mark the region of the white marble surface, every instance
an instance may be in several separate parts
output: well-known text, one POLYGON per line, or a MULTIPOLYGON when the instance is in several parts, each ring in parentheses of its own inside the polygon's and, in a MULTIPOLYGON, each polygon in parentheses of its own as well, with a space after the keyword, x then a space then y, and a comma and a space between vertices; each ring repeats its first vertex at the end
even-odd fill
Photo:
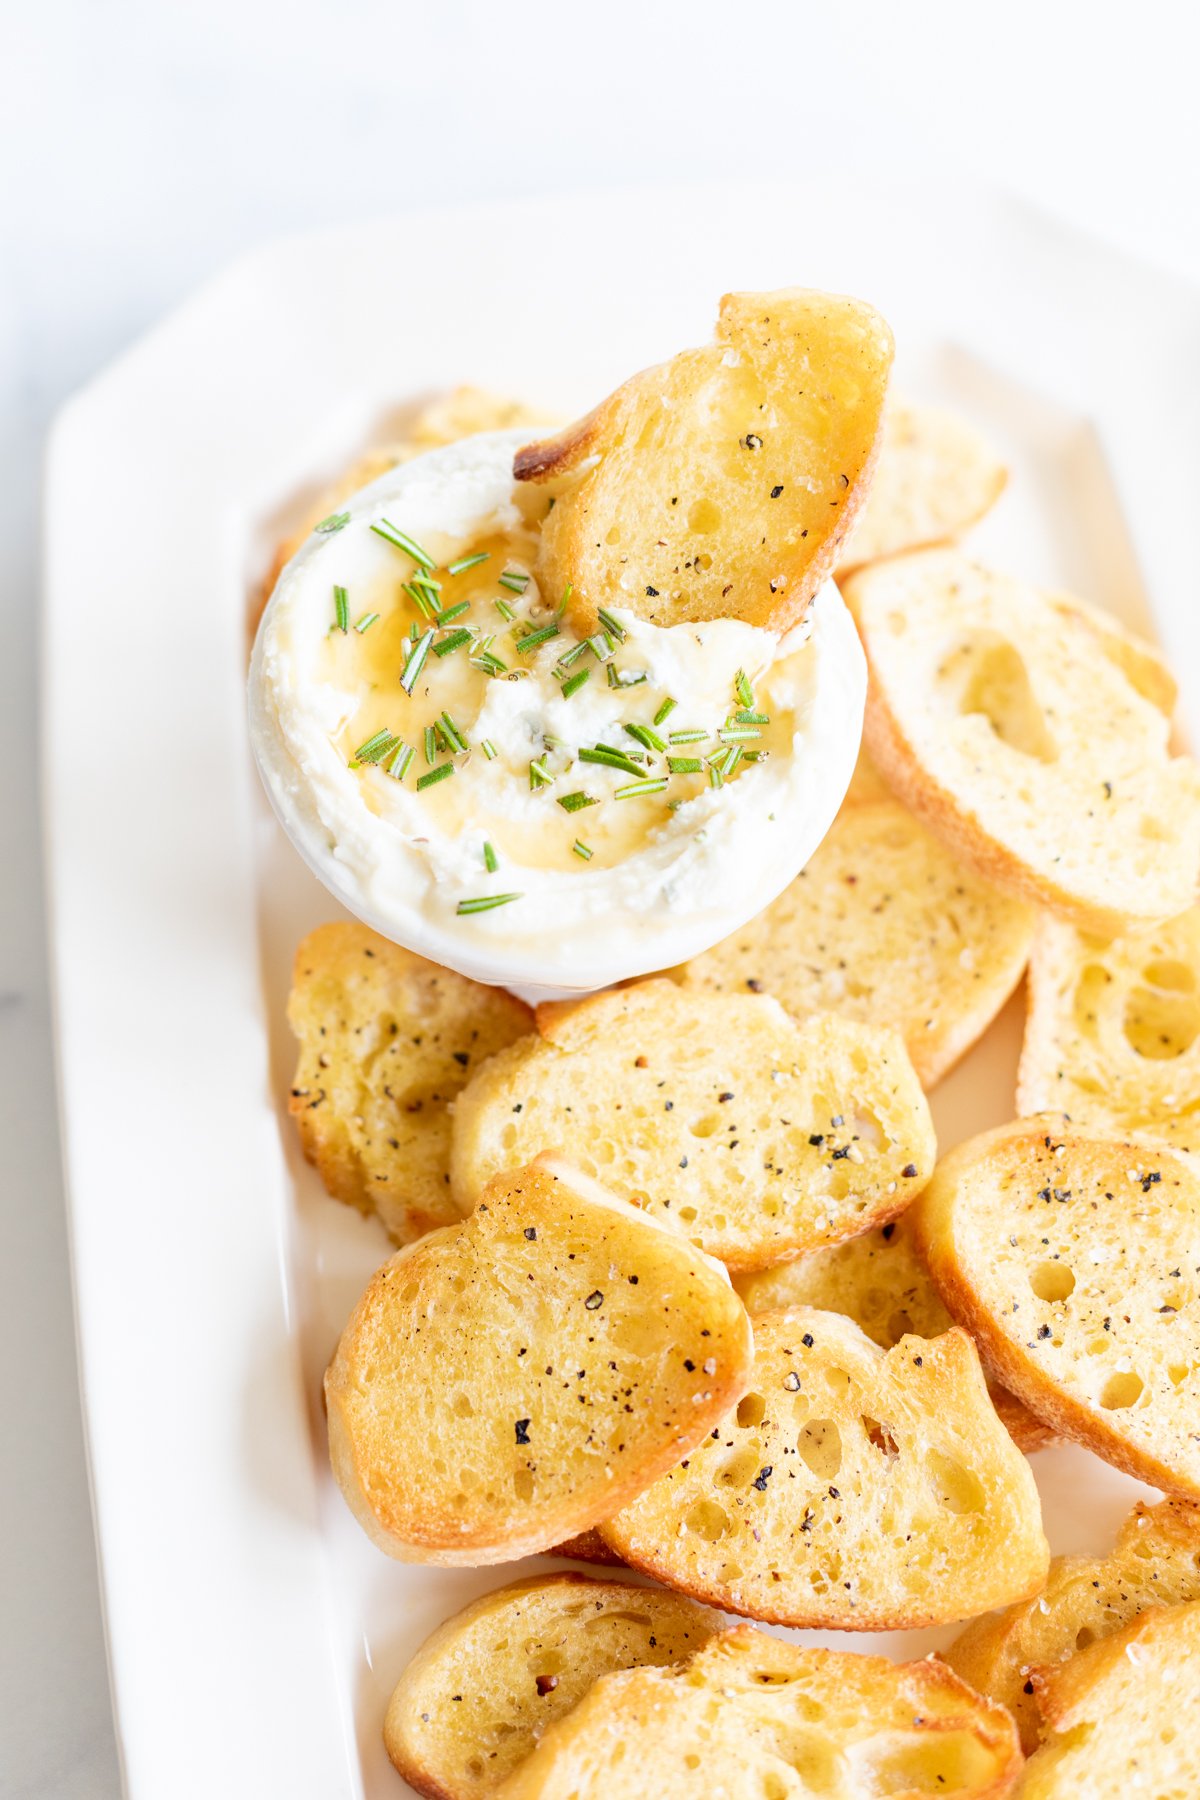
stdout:
MULTIPOLYGON (((48 1015, 35 778, 39 454, 48 420, 62 399, 223 261, 264 237, 315 223, 492 196, 822 167, 830 176, 880 159, 974 171, 1136 252, 1200 279, 1200 127, 1192 90, 1197 31, 1192 8, 1157 0, 1139 6, 1135 33, 1118 9, 1018 3, 984 11, 953 2, 827 11, 793 2, 738 9, 709 0, 608 0, 602 11, 540 1, 517 9, 462 3, 182 0, 168 8, 148 0, 4 0, 5 96, 0 112, 0 582, 4 651, 0 664, 0 1214, 3 1477, 0 1481, 0 1792, 14 1800, 107 1800, 118 1793, 77 1396, 48 1015)), ((552 245, 514 246, 535 279, 561 282, 564 307, 585 271, 555 270, 552 245)))

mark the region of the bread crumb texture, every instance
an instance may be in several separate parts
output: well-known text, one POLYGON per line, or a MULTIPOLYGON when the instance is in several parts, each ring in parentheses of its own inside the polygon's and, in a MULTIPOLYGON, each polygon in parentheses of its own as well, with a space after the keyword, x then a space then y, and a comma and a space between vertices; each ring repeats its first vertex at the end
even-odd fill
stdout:
POLYGON ((1046 1732, 1045 1743, 1028 1762, 1018 1792, 1020 1800, 1120 1800, 1143 1795, 1159 1800, 1193 1800, 1200 1791, 1200 1603, 1150 1610, 1112 1636, 1093 1644, 1059 1667, 1033 1677, 1046 1732))
POLYGON ((548 1730, 535 1751, 497 1791, 498 1800, 612 1800, 618 1795, 651 1794, 670 1800, 830 1800, 928 1800, 950 1794, 961 1800, 997 1800, 1011 1792, 1021 1763, 1014 1728, 1002 1709, 982 1699, 934 1660, 897 1665, 886 1658, 797 1646, 743 1625, 714 1638, 682 1667, 632 1670, 603 1677, 572 1712, 548 1730))
POLYGON ((759 1267, 853 1234, 902 1211, 928 1177, 936 1151, 928 1106, 900 1040, 889 1030, 824 1015, 795 1024, 769 996, 686 993, 669 980, 651 980, 574 1004, 539 1008, 539 1032, 491 1059, 455 1104, 451 1164, 454 1195, 465 1208, 494 1173, 551 1147, 733 1268, 759 1267))
POLYGON ((877 312, 859 301, 801 289, 725 295, 720 305, 715 342, 633 376, 584 418, 555 438, 529 445, 514 460, 518 479, 554 483, 558 501, 544 524, 536 573, 544 594, 570 594, 570 610, 582 630, 593 631, 599 608, 625 608, 660 627, 723 617, 782 631, 799 622, 821 582, 830 574, 867 493, 881 438, 883 405, 893 353, 891 331, 877 312))
POLYGON ((1095 629, 1059 597, 972 563, 956 551, 938 549, 879 563, 850 578, 845 592, 862 634, 871 672, 864 733, 869 751, 891 788, 982 873, 1089 930, 1112 933, 1169 919, 1194 903, 1200 869, 1200 773, 1192 759, 1170 754, 1168 718, 1132 675, 1125 634, 1095 629))
POLYGON ((844 808, 804 869, 779 898, 730 937, 674 972, 686 988, 706 993, 772 993, 797 1019, 821 1011, 895 1029, 901 1035, 922 1085, 930 1089, 984 1031, 1021 979, 1033 934, 1034 912, 1025 902, 997 888, 963 862, 896 800, 854 801, 844 808))
POLYGON ((354 1513, 379 1546, 403 1560, 474 1564, 516 1559, 588 1529, 688 1453, 749 1383, 752 1347, 748 1316, 718 1265, 581 1176, 538 1165, 496 1178, 466 1221, 430 1235, 392 1258, 374 1276, 343 1333, 325 1381, 333 1470, 354 1513))
POLYGON ((493 1790, 533 1749, 548 1727, 569 1712, 602 1675, 632 1667, 672 1665, 686 1659, 722 1627, 719 1617, 668 1591, 569 1573, 533 1577, 477 1599, 437 1629, 405 1670, 387 1708, 384 1738, 393 1765, 417 1791, 436 1800, 477 1800, 493 1790))
POLYGON ((1176 1499, 1153 1505, 1139 1503, 1125 1521, 1109 1554, 1101 1559, 1067 1555, 1053 1560, 1045 1588, 1038 1596, 971 1623, 942 1658, 973 1687, 1006 1707, 1016 1720, 1026 1753, 1031 1753, 1041 1739, 1041 1716, 1037 1707, 1034 1671, 1054 1668, 1091 1643, 1112 1635, 1148 1608, 1200 1600, 1200 1505, 1176 1499))
POLYGON ((1186 1151, 1200 1151, 1200 908, 1193 907, 1167 923, 1144 932, 1114 938, 1089 935, 1048 916, 1039 921, 1030 968, 1028 1017, 1018 1080, 1018 1110, 1025 1115, 1051 1109, 1068 1113, 1075 1125, 1119 1137, 1130 1134, 1186 1151))
POLYGON ((482 985, 425 960, 355 923, 330 923, 309 934, 297 952, 287 1016, 301 1048, 288 1102, 305 1152, 333 1197, 379 1217, 392 1238, 401 1245, 460 1216, 449 1189, 450 1102, 484 1060, 528 1031, 533 1019, 528 1007, 502 990, 482 985))
POLYGON ((1174 1493, 1200 1498, 1200 1175, 1179 1156, 1146 1145, 1084 1136, 1059 1115, 1045 1115, 974 1138, 944 1159, 913 1215, 924 1255, 947 1308, 975 1337, 992 1373, 1056 1431, 1076 1439, 1127 1472, 1174 1493))
MULTIPOLYGON (((772 1268, 736 1277, 734 1284, 752 1316, 801 1304, 847 1315, 885 1351, 910 1334, 929 1338, 945 1332, 953 1323, 920 1256, 909 1214, 842 1243, 772 1268)), ((1008 1391, 989 1383, 992 1402, 1003 1424, 1020 1448, 1029 1452, 1052 1440, 1053 1433, 1008 1391)))
POLYGON ((1033 1474, 994 1414, 972 1341, 957 1329, 933 1339, 906 1337, 886 1354, 841 1315, 801 1307, 756 1318, 754 1385, 695 1451, 601 1528, 628 1563, 702 1600, 770 1622, 810 1627, 899 1629, 957 1620, 1034 1592, 1044 1580, 1049 1558, 1033 1474))

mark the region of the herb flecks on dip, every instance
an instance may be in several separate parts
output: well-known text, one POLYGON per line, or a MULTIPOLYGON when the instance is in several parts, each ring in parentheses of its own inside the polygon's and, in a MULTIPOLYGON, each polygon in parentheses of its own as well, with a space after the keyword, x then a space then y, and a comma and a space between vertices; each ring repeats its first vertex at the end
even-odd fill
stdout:
POLYGON ((251 676, 255 748, 277 811, 315 869, 351 908, 396 939, 485 978, 582 988, 669 963, 724 935, 780 891, 823 835, 848 781, 858 745, 864 686, 861 653, 836 589, 826 584, 802 624, 786 636, 728 619, 656 628, 623 611, 604 612, 592 637, 580 637, 568 622, 567 595, 541 593, 533 572, 546 494, 512 482, 511 460, 522 433, 492 433, 438 450, 395 469, 318 529, 282 574, 261 625, 251 676))

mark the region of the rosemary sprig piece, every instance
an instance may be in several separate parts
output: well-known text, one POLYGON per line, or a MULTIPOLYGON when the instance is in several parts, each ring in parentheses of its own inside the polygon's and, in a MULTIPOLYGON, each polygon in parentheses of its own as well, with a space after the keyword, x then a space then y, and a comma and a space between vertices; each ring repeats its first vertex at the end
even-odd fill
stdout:
POLYGON ((435 622, 439 627, 447 627, 456 619, 461 617, 470 611, 470 602, 464 600, 434 614, 435 622))
POLYGON ((668 734, 668 740, 671 745, 683 745, 707 741, 712 734, 706 730, 689 728, 673 731, 668 734))
POLYGON ((615 800, 622 800, 652 796, 661 792, 667 787, 668 783, 666 776, 661 778, 643 779, 616 790, 614 796, 615 800))
POLYGON ((459 628, 449 633, 447 637, 433 645, 434 653, 439 659, 458 650, 472 639, 472 634, 467 628, 459 628))
POLYGON ((572 846, 572 850, 575 855, 586 861, 591 860, 594 854, 593 850, 587 845, 579 840, 575 840, 572 846))
POLYGON ((668 696, 663 701, 653 718, 653 725, 657 727, 662 725, 679 703, 672 697, 668 696))
POLYGON ((520 899, 524 896, 519 892, 507 893, 460 900, 455 911, 461 916, 485 912, 520 899))
POLYGON ((446 573, 450 576, 456 576, 488 560, 490 552, 479 552, 458 559, 447 566, 446 573))
POLYGON ((401 550, 426 573, 433 571, 436 565, 432 557, 411 537, 384 518, 380 523, 371 525, 370 530, 394 547, 401 550))
POLYGON ((352 762, 359 765, 377 762, 394 747, 398 741, 397 736, 384 727, 367 740, 353 753, 352 762))
POLYGON ((419 791, 429 787, 455 774, 455 766, 453 762, 444 762, 419 777, 415 787, 419 791))
POLYGON ((498 579, 500 585, 517 594, 524 594, 530 579, 529 575, 518 570, 506 569, 498 579))
POLYGON ((467 739, 448 712, 442 711, 439 721, 442 733, 452 753, 461 753, 469 750, 469 744, 467 739))
POLYGON ((395 749, 390 754, 390 758, 385 765, 385 773, 402 782, 415 755, 414 748, 399 740, 395 749))
POLYGON ((693 774, 703 772, 704 766, 702 759, 695 757, 667 757, 668 768, 672 774, 693 774))
POLYGON ((360 635, 365 633, 380 617, 379 612, 370 612, 354 623, 354 630, 360 635))
POLYGON ((600 803, 597 798, 581 790, 578 790, 558 797, 558 804, 569 814, 600 803))
POLYGON ((754 705, 754 699, 753 688, 744 670, 740 669, 736 672, 734 679, 734 690, 740 706, 747 709, 752 709, 754 705))
POLYGON ((597 617, 601 626, 607 635, 613 639, 617 645, 625 641, 626 632, 612 613, 602 607, 597 610, 597 617))
POLYGON ((485 841, 483 848, 483 858, 485 866, 488 872, 495 872, 498 868, 498 859, 494 848, 490 841, 485 841))
POLYGON ((666 742, 652 728, 636 723, 626 723, 623 727, 624 731, 647 749, 661 754, 665 752, 667 747, 666 742))
POLYGON ((578 691, 590 680, 591 669, 585 668, 572 675, 563 683, 561 691, 563 699, 569 698, 578 691))
POLYGON ((349 620, 348 607, 348 596, 346 587, 335 585, 333 589, 335 608, 336 626, 343 634, 347 633, 349 620))
POLYGON ((523 655, 529 654, 546 642, 560 634, 558 624, 552 623, 539 629, 528 633, 517 641, 518 652, 523 655))
POLYGON ((415 684, 420 674, 434 640, 435 633, 431 628, 417 639, 407 658, 400 677, 400 686, 405 693, 411 696, 415 684))
POLYGON ((578 759, 582 762, 603 765, 638 777, 643 773, 642 766, 626 753, 604 744, 598 744, 594 748, 584 747, 578 751, 578 759))
POLYGON ((314 527, 315 532, 324 535, 332 534, 338 532, 348 523, 350 516, 349 511, 342 511, 327 516, 314 527))

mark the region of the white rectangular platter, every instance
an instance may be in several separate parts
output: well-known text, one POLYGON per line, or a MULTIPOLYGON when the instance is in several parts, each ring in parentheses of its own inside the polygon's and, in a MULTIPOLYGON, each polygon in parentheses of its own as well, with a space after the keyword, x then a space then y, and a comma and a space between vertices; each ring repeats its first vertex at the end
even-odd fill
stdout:
MULTIPOLYGON (((309 493, 417 398, 467 379, 568 414, 586 407, 632 370, 707 337, 722 290, 796 283, 858 293, 884 310, 898 337, 897 387, 954 405, 998 442, 1013 468, 1008 493, 972 541, 982 556, 1036 579, 1075 589, 1164 640, 1192 709, 1200 698, 1200 541, 1193 528, 1200 448, 1184 396, 1200 387, 1200 307, 1194 294, 993 195, 967 188, 846 187, 826 179, 806 185, 588 196, 381 222, 273 244, 230 269, 74 399, 58 419, 49 457, 44 638, 44 774, 61 1089, 82 1381, 121 1756, 131 1800, 389 1798, 405 1791, 383 1756, 380 1731, 387 1693, 431 1626, 511 1571, 437 1571, 389 1564, 357 1530, 328 1477, 319 1378, 353 1299, 388 1247, 379 1228, 329 1201, 300 1159, 283 1108, 293 1052, 282 1009, 299 936, 338 910, 290 852, 257 792, 246 741, 244 683, 250 603, 275 537, 309 493)), ((1061 1448, 1034 1457, 1054 1550, 1103 1546, 1139 1488, 1083 1451, 1061 1448)), ((1011 1115, 1019 999, 934 1098, 942 1147, 1011 1115)), ((920 1654, 953 1632, 839 1641, 920 1654)))

